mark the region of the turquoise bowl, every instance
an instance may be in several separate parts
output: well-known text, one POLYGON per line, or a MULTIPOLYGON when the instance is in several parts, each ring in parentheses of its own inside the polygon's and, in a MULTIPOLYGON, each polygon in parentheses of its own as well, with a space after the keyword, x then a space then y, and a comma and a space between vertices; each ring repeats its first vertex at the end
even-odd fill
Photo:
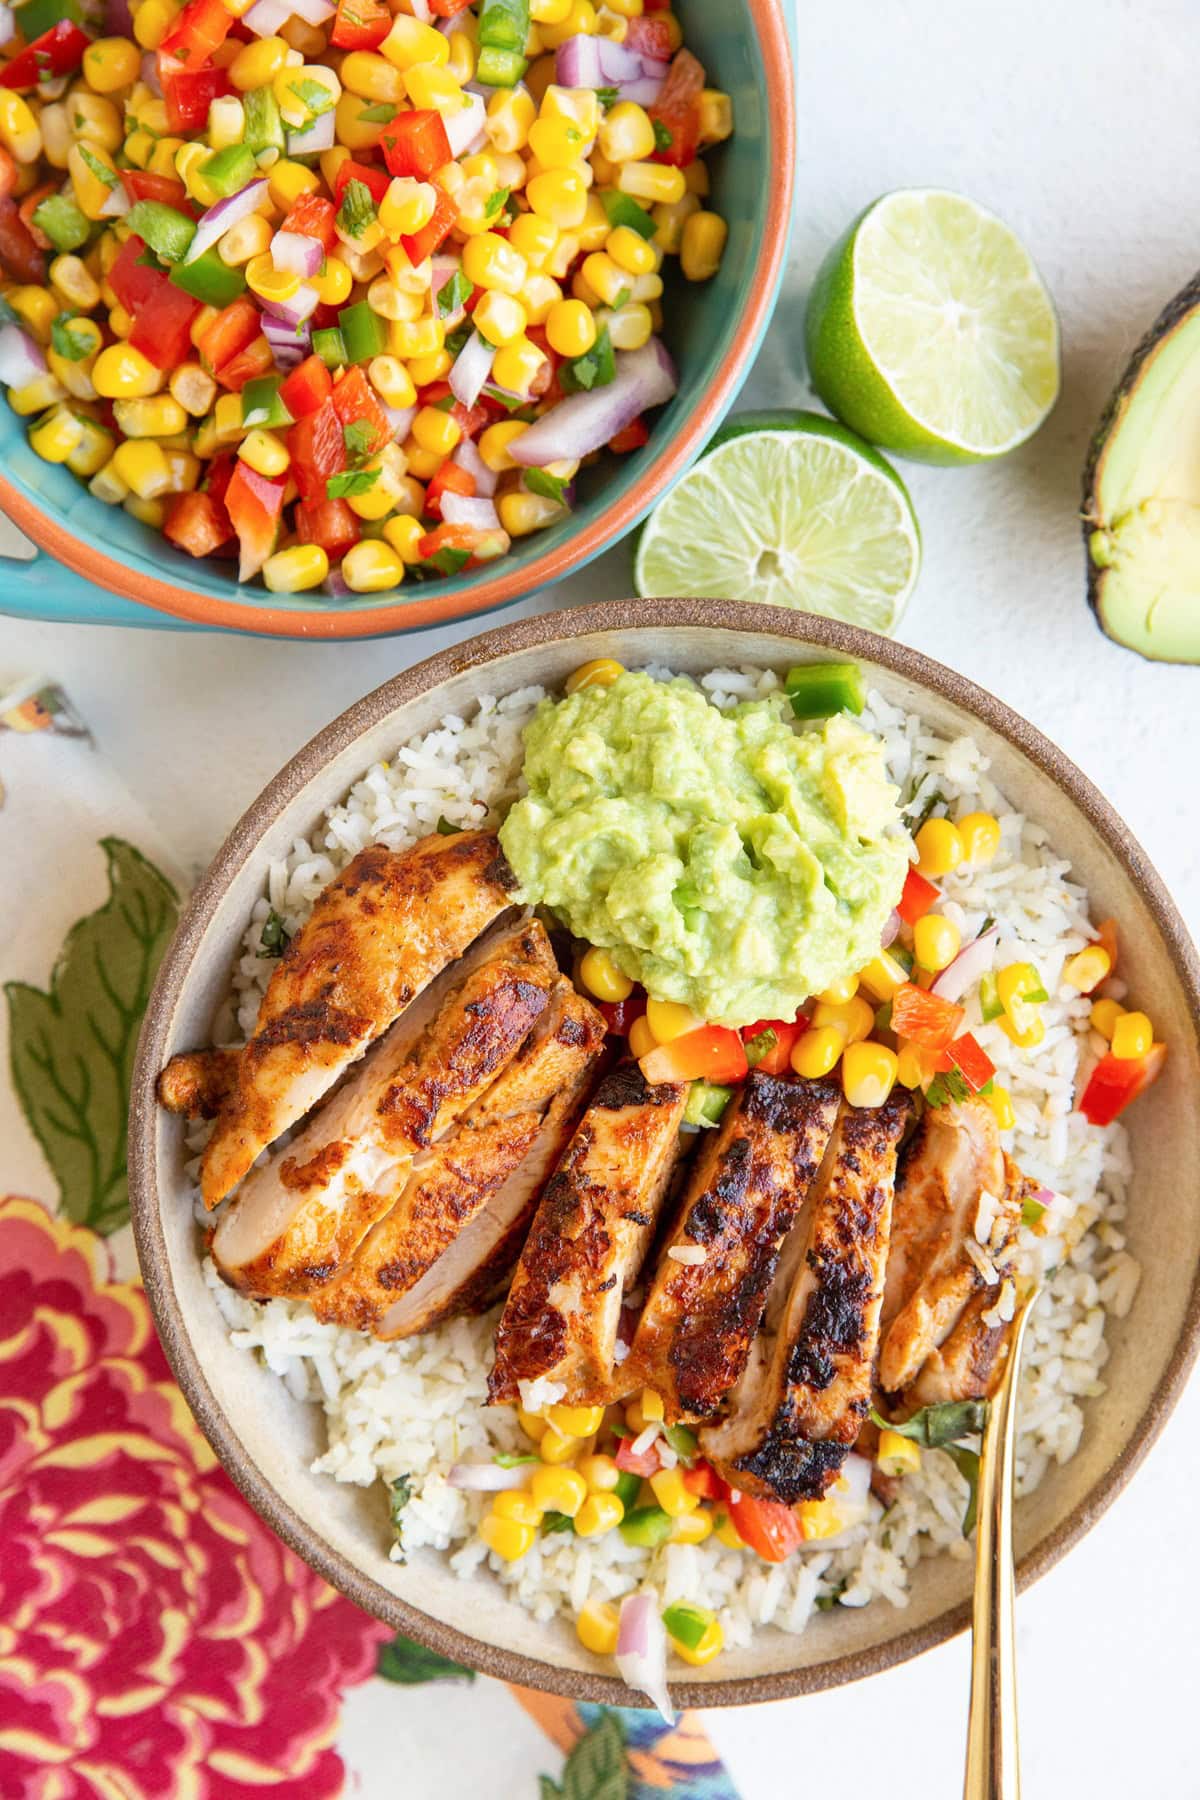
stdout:
POLYGON ((126 513, 96 500, 64 467, 45 464, 27 446, 24 420, 0 406, 0 508, 63 568, 54 568, 44 556, 0 566, 0 609, 28 615, 166 624, 174 621, 288 637, 340 639, 388 634, 476 616, 518 599, 580 567, 630 530, 701 452, 746 377, 775 305, 785 262, 794 180, 794 86, 784 0, 683 0, 680 10, 688 44, 703 61, 710 81, 733 97, 735 136, 709 156, 713 205, 730 223, 727 249, 719 275, 703 286, 687 284, 673 267, 664 298, 665 338, 681 373, 679 392, 655 419, 648 445, 623 459, 610 456, 582 473, 577 507, 562 524, 518 542, 511 553, 492 566, 444 580, 346 600, 316 594, 281 596, 235 582, 229 563, 192 559, 126 513))

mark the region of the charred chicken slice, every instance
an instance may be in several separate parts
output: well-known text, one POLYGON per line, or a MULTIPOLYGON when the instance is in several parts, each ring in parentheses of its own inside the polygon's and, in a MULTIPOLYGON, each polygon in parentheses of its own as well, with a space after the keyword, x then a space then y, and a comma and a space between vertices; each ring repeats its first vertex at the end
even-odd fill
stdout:
POLYGON ((993 1112, 984 1099, 928 1109, 901 1162, 885 1291, 878 1375, 881 1389, 906 1412, 940 1398, 966 1399, 986 1394, 1006 1332, 983 1321, 1000 1296, 1001 1269, 1020 1224, 1023 1177, 1003 1153, 993 1112))
POLYGON ((598 1404, 611 1394, 622 1297, 636 1281, 650 1243, 680 1148, 679 1130, 688 1093, 687 1083, 648 1086, 635 1063, 625 1060, 603 1078, 540 1202, 497 1330, 495 1362, 488 1382, 491 1402, 516 1401, 521 1383, 543 1378, 560 1386, 568 1404, 598 1404))
POLYGON ((603 1047, 604 1018, 562 979, 525 1045, 492 1085, 462 1116, 457 1126, 414 1163, 412 1175, 395 1205, 369 1232, 344 1270, 309 1298, 318 1317, 370 1330, 389 1312, 394 1313, 388 1335, 408 1316, 424 1321, 434 1295, 440 1295, 441 1316, 457 1302, 474 1270, 490 1266, 503 1236, 528 1220, 542 1180, 565 1141, 563 1123, 573 1125, 584 1080, 603 1047), (467 1260, 460 1256, 440 1281, 426 1280, 465 1233, 472 1249, 467 1260), (405 1312, 397 1304, 419 1286, 422 1297, 405 1312))
POLYGON ((790 1502, 820 1498, 840 1468, 868 1412, 890 1227, 897 1148, 908 1114, 908 1097, 899 1089, 878 1109, 842 1107, 821 1166, 781 1254, 762 1327, 742 1378, 729 1396, 729 1419, 700 1432, 701 1451, 731 1485, 756 1495, 790 1502))
POLYGON ((441 970, 456 958, 511 904, 514 880, 493 833, 465 832, 449 836, 433 835, 400 854, 377 845, 362 851, 318 898, 311 915, 288 946, 269 983, 251 1039, 242 1051, 233 1087, 222 1107, 202 1161, 201 1187, 206 1206, 215 1207, 245 1175, 261 1152, 314 1106, 375 1039, 383 1034, 441 970))
POLYGON ((211 1049, 175 1055, 159 1076, 156 1089, 159 1102, 168 1111, 191 1118, 214 1119, 236 1085, 241 1052, 236 1049, 211 1049))
POLYGON ((545 1010, 560 977, 545 932, 536 920, 496 927, 408 1009, 383 1042, 290 1143, 249 1176, 214 1235, 213 1256, 224 1278, 254 1296, 304 1295, 333 1276, 406 1187, 415 1155, 429 1148, 505 1069, 545 1010))
POLYGON ((679 1218, 659 1260, 627 1361, 616 1371, 622 1393, 650 1386, 662 1396, 667 1420, 710 1418, 745 1368, 782 1243, 819 1168, 838 1111, 839 1091, 835 1085, 753 1072, 726 1109, 719 1128, 706 1139, 687 1178, 679 1218))

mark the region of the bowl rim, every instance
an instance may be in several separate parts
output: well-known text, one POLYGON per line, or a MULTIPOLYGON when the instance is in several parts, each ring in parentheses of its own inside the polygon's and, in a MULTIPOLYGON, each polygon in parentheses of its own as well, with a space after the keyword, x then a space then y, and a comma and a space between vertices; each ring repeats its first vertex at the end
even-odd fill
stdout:
POLYGON ((623 496, 605 509, 586 527, 524 565, 490 575, 459 592, 356 609, 312 611, 206 595, 163 576, 129 567, 101 546, 76 535, 68 525, 17 488, 0 466, 0 508, 41 548, 84 579, 157 611, 201 626, 308 640, 343 640, 402 633, 477 616, 515 602, 573 572, 629 530, 700 453, 738 392, 776 303, 787 251, 795 180, 795 111, 792 52, 782 0, 746 0, 750 24, 756 32, 763 71, 763 107, 766 180, 759 253, 746 306, 727 354, 712 376, 702 400, 623 496))
MULTIPOLYGON (((389 679, 325 727, 286 764, 240 818, 194 891, 161 966, 143 1023, 134 1070, 128 1157, 133 1232, 147 1296, 170 1366, 205 1436, 242 1495, 300 1557, 361 1608, 440 1653, 498 1679, 586 1702, 643 1708, 648 1702, 614 1677, 567 1669, 477 1640, 431 1617, 368 1577, 280 1499, 267 1474, 249 1457, 212 1392, 194 1347, 170 1275, 157 1186, 155 1077, 162 1064, 169 1025, 211 919, 232 880, 281 811, 361 732, 445 679, 520 652, 601 631, 634 632, 643 627, 699 626, 766 633, 878 665, 957 704, 1005 739, 1063 790, 1140 890, 1181 984, 1193 1029, 1200 1040, 1200 958, 1179 911, 1143 848, 1099 790, 1055 744, 991 693, 915 649, 857 627, 815 615, 746 601, 663 599, 602 602, 523 618, 439 652, 389 679)), ((1196 1270, 1178 1340, 1148 1404, 1118 1454, 1068 1515, 1019 1561, 1018 1590, 1041 1578, 1098 1521, 1141 1464, 1176 1403, 1200 1349, 1200 1269, 1196 1270)), ((888 1669, 959 1634, 970 1618, 969 1600, 883 1643, 805 1667, 708 1683, 674 1682, 672 1692, 680 1707, 743 1705, 821 1691, 888 1669)))

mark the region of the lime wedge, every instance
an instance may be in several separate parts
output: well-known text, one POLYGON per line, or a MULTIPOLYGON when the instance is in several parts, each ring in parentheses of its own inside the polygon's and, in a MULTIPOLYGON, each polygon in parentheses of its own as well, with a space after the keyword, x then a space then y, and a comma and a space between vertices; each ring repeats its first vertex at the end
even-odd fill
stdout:
POLYGON ((815 612, 886 633, 894 629, 915 582, 921 557, 916 520, 903 483, 882 457, 840 425, 813 413, 744 414, 723 427, 704 456, 654 509, 641 533, 633 577, 640 596, 690 596, 745 599, 815 612))
POLYGON ((916 459, 945 464, 971 462, 1001 455, 1027 439, 1041 425, 1057 398, 1060 380, 1059 335, 1054 306, 1030 256, 1013 232, 988 211, 962 196, 936 189, 910 189, 887 194, 867 209, 825 259, 810 296, 806 321, 807 354, 813 386, 833 413, 873 443, 916 459))

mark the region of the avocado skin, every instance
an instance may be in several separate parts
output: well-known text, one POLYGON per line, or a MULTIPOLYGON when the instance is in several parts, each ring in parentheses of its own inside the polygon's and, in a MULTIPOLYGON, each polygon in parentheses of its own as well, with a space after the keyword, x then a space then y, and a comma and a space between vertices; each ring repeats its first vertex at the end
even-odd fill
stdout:
POLYGON ((1137 344, 1106 405, 1091 441, 1083 472, 1081 512, 1081 524, 1087 576, 1087 597, 1098 627, 1116 643, 1140 655, 1145 654, 1107 630, 1102 609, 1102 587, 1106 571, 1095 564, 1091 556, 1089 542, 1092 531, 1099 521, 1095 487, 1100 461, 1112 432, 1119 427, 1125 406, 1135 389, 1144 367, 1157 351, 1160 345, 1200 304, 1200 276, 1200 271, 1170 299, 1137 344))

